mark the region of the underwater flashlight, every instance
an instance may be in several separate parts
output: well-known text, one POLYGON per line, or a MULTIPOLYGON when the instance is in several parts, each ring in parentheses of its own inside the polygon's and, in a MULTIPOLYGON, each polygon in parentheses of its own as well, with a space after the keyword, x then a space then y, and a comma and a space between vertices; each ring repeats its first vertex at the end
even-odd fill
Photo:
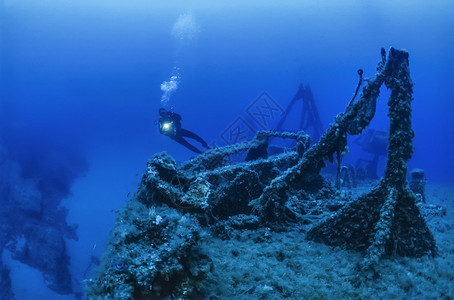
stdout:
POLYGON ((171 128, 171 123, 167 122, 163 124, 163 129, 167 131, 168 130, 171 128))
POLYGON ((161 133, 169 136, 173 135, 175 130, 173 122, 170 122, 166 121, 161 124, 161 133))

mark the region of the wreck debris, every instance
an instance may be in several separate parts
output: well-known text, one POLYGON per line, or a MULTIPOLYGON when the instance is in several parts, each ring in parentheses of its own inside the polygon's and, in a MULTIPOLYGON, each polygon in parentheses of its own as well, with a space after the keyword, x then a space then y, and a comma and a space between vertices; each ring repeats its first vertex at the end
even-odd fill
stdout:
POLYGON ((275 205, 276 201, 279 201, 278 207, 281 208, 285 206, 286 190, 297 182, 307 180, 315 176, 319 176, 320 171, 325 165, 324 161, 328 160, 333 163, 335 153, 337 153, 338 162, 347 152, 347 133, 353 135, 360 134, 365 127, 369 124, 375 114, 376 105, 376 101, 379 94, 379 90, 385 79, 384 70, 386 60, 383 58, 378 67, 379 72, 374 78, 369 80, 368 85, 364 87, 360 99, 356 102, 351 102, 347 107, 344 113, 339 114, 331 125, 316 144, 306 151, 298 163, 276 178, 266 187, 262 195, 251 203, 262 217, 269 216, 272 210, 275 218, 276 219, 282 218, 286 211, 281 209, 276 210, 275 205))
MULTIPOLYGON (((295 132, 281 132, 273 130, 268 131, 258 131, 252 140, 222 147, 215 148, 207 151, 182 165, 181 170, 193 173, 209 170, 213 170, 222 166, 226 165, 225 159, 230 156, 239 152, 254 150, 260 148, 263 144, 267 144, 269 137, 276 137, 284 139, 295 139, 297 142, 297 152, 301 155, 307 150, 310 144, 310 136, 303 131, 295 132)), ((266 155, 262 158, 268 157, 266 155)))
POLYGON ((147 205, 164 203, 170 206, 192 212, 200 213, 218 218, 224 219, 234 215, 251 213, 250 202, 261 195, 265 186, 269 184, 271 180, 281 173, 280 169, 285 169, 295 164, 310 144, 310 137, 302 131, 296 132, 259 131, 253 140, 210 150, 178 168, 175 161, 165 153, 157 154, 148 164, 148 169, 142 180, 143 184, 142 192, 138 194, 138 200, 147 205), (296 148, 269 158, 261 158, 232 165, 228 165, 225 158, 238 152, 258 148, 270 137, 289 138, 297 140, 296 148), (214 170, 213 165, 217 166, 214 170))
POLYGON ((357 72, 359 76, 359 81, 356 88, 355 92, 350 102, 349 101, 349 106, 354 101, 363 82, 363 71, 362 69, 358 69, 357 72))
POLYGON ((259 197, 266 185, 284 169, 297 163, 298 159, 310 143, 310 137, 303 132, 292 133, 288 132, 263 131, 257 133, 256 138, 252 141, 211 150, 180 167, 176 163, 174 159, 165 153, 158 153, 148 163, 148 168, 142 178, 142 184, 123 210, 118 214, 116 224, 111 233, 109 244, 97 274, 87 284, 89 298, 141 299, 149 297, 162 298, 171 297, 188 299, 198 294, 198 287, 211 266, 210 259, 197 251, 200 228, 199 224, 218 224, 219 235, 228 236, 230 229, 247 228, 257 228, 260 224, 259 218, 250 214, 252 209, 248 205, 251 200, 259 197), (245 151, 261 145, 265 139, 271 136, 296 139, 297 148, 270 158, 263 158, 234 165, 227 165, 226 157, 240 151, 245 151), (211 164, 214 160, 217 167, 211 164))
POLYGON ((374 189, 341 209, 337 214, 311 229, 306 238, 334 246, 343 246, 350 249, 368 251, 364 265, 368 266, 384 255, 419 256, 430 254, 434 255, 436 250, 435 242, 418 207, 415 202, 415 196, 406 186, 407 162, 412 153, 412 139, 414 134, 411 128, 411 116, 412 84, 409 73, 408 54, 409 53, 391 48, 388 59, 373 81, 378 82, 377 77, 392 91, 388 103, 389 107, 390 127, 388 155, 388 159, 384 177, 374 189))
POLYGON ((138 191, 119 214, 97 276, 87 282, 89 298, 138 299, 192 297, 197 296, 201 283, 211 267, 211 260, 197 247, 202 226, 211 225, 212 233, 223 239, 232 238, 237 230, 259 230, 266 226, 267 230, 284 228, 288 222, 299 222, 302 226, 319 222, 306 233, 309 240, 366 252, 363 269, 370 270, 380 258, 386 255, 419 256, 436 253, 435 241, 422 216, 414 194, 406 187, 407 162, 412 153, 411 105, 412 91, 407 52, 391 48, 387 59, 384 49, 377 73, 364 88, 358 101, 351 101, 344 112, 338 115, 317 143, 310 147, 310 137, 303 132, 259 131, 253 140, 210 150, 180 166, 167 153, 158 153, 149 162, 138 191), (347 151, 347 135, 359 135, 369 124, 375 113, 377 97, 384 82, 391 91, 389 115, 391 121, 387 165, 384 178, 368 193, 346 204, 345 199, 339 199, 333 188, 320 174, 326 160, 333 161, 336 154, 339 164, 347 151), (269 137, 290 138, 297 140, 297 147, 268 158, 268 141, 269 137), (230 155, 248 150, 247 161, 234 164, 227 163, 230 155))
POLYGON ((347 166, 342 166, 340 169, 339 175, 336 179, 336 188, 339 189, 343 186, 347 187, 348 189, 357 187, 357 183, 356 172, 355 168, 351 165, 347 166))
POLYGON ((195 246, 198 241, 200 228, 197 221, 190 215, 183 215, 175 210, 165 210, 154 208, 149 209, 137 202, 130 202, 126 208, 118 215, 117 223, 111 233, 109 244, 101 262, 101 266, 95 278, 87 281, 88 299, 147 299, 151 297, 158 299, 164 299, 171 295, 187 299, 197 292, 196 288, 197 284, 211 268, 211 263, 209 259, 196 251, 195 246))
POLYGON ((323 127, 314 98, 312 91, 309 85, 304 86, 300 84, 296 93, 287 107, 283 116, 277 125, 276 130, 282 131, 283 124, 296 102, 302 100, 301 116, 298 130, 303 130, 303 131, 311 133, 312 138, 315 140, 319 139, 323 132, 323 127))
POLYGON ((411 174, 411 179, 409 183, 409 186, 413 193, 421 195, 422 199, 422 202, 426 203, 425 193, 425 189, 426 179, 424 175, 424 170, 420 169, 413 169, 410 174, 411 174))

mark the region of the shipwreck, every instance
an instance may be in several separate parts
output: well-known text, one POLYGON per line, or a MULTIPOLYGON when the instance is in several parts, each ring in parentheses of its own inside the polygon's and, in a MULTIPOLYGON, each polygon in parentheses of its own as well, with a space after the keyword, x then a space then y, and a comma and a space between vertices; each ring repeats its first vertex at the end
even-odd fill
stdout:
POLYGON ((412 81, 410 77, 408 52, 391 48, 387 53, 383 48, 376 75, 366 81, 358 100, 352 100, 312 147, 310 137, 304 132, 259 131, 253 140, 210 150, 179 166, 173 158, 165 153, 156 154, 148 163, 138 190, 119 213, 101 264, 93 278, 87 281, 87 294, 90 299, 105 298, 126 299, 197 298, 205 277, 210 271, 210 258, 199 249, 198 242, 202 230, 227 240, 235 230, 252 230, 265 227, 281 231, 291 224, 307 224, 306 238, 316 242, 358 251, 365 253, 361 272, 370 272, 381 258, 389 256, 402 256, 417 257, 436 254, 435 241, 421 213, 417 196, 407 187, 407 162, 413 151, 412 140, 414 136, 411 124, 412 81), (341 203, 334 199, 335 188, 320 173, 326 161, 337 161, 339 165, 347 151, 347 135, 359 135, 368 126, 375 114, 377 98, 383 84, 392 91, 388 101, 390 125, 389 130, 389 144, 385 174, 370 191, 348 203, 341 203), (272 157, 267 152, 269 138, 295 139, 296 147, 272 157), (230 164, 228 157, 239 152, 247 152, 246 161, 230 164))

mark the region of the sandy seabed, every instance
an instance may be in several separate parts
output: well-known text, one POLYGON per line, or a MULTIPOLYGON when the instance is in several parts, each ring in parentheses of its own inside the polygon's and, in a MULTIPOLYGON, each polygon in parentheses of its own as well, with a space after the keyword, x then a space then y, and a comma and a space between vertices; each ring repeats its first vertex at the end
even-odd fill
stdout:
MULTIPOLYGON (((438 255, 434 258, 429 257, 413 258, 396 257, 382 259, 378 269, 379 277, 363 280, 358 270, 363 257, 362 253, 340 249, 305 240, 307 228, 299 226, 293 227, 284 232, 277 233, 265 228, 254 231, 241 231, 231 240, 221 240, 207 233, 202 239, 200 246, 213 261, 213 272, 208 275, 203 288, 206 299, 454 299, 454 186, 446 184, 428 184, 426 188, 427 204, 439 205, 446 209, 446 215, 427 216, 427 223, 434 235, 438 249, 438 255)), ((363 193, 364 187, 356 190, 363 193)))

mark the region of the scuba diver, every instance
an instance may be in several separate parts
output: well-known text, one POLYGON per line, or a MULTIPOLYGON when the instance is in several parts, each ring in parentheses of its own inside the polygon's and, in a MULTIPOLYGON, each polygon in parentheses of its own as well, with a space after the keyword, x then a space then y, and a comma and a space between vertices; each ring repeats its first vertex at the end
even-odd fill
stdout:
POLYGON ((181 121, 182 117, 178 114, 167 110, 163 108, 160 108, 159 111, 160 118, 158 122, 159 129, 160 133, 169 137, 190 150, 196 153, 203 153, 199 149, 189 143, 184 137, 190 138, 195 140, 201 143, 204 148, 209 149, 209 147, 205 141, 200 137, 194 133, 181 127, 181 121))

